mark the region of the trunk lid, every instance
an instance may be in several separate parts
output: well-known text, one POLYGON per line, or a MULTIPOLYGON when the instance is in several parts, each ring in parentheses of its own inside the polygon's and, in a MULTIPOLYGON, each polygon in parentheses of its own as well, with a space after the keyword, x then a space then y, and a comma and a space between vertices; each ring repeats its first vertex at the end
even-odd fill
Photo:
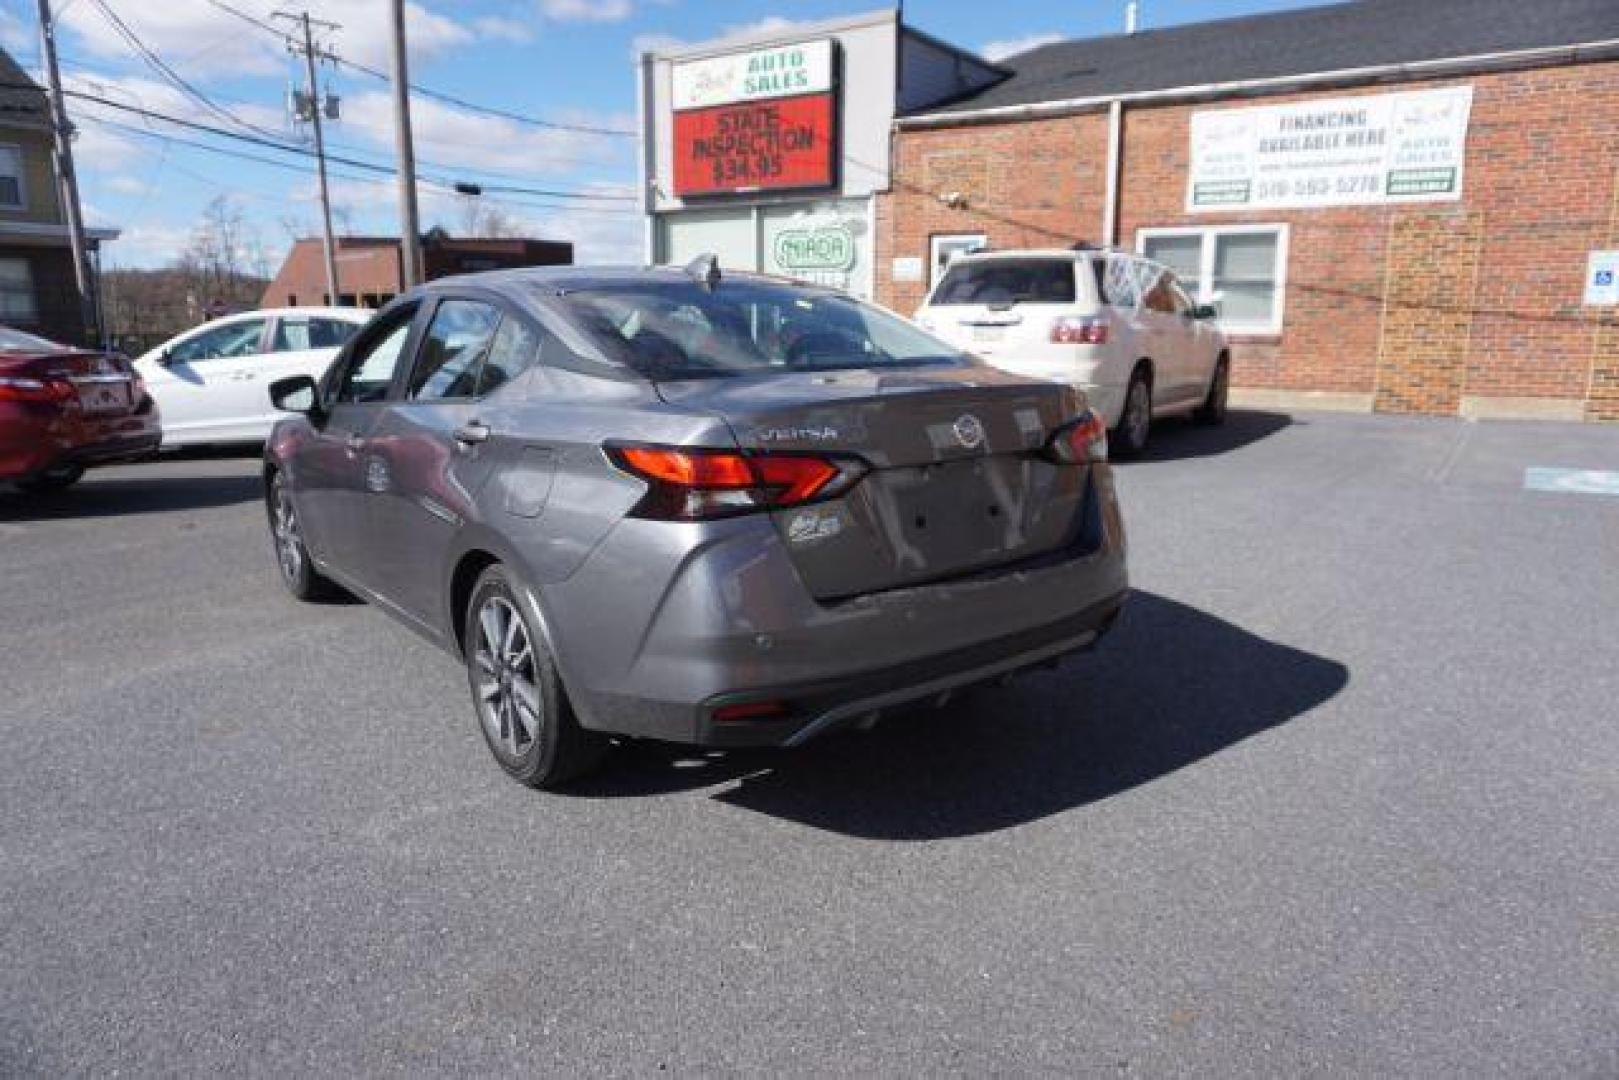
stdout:
POLYGON ((85 414, 100 417, 126 416, 136 412, 142 394, 133 367, 124 356, 93 351, 64 348, 60 351, 19 353, 0 351, 0 376, 38 380, 42 382, 64 381, 73 387, 79 407, 85 414))
POLYGON ((728 423, 743 449, 859 458, 870 470, 851 490, 834 500, 772 512, 771 516, 805 584, 817 599, 829 600, 922 583, 1024 560, 1056 550, 1071 540, 1079 523, 1085 469, 1051 463, 1040 453, 1056 429, 1077 417, 1084 407, 1082 395, 1070 387, 1024 379, 986 366, 768 374, 659 384, 666 401, 716 414, 728 423))

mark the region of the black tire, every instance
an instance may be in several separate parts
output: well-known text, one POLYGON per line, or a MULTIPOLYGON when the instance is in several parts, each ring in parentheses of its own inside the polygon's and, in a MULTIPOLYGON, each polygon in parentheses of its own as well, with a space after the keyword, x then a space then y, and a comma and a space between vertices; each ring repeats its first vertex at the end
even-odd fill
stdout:
POLYGON ((1144 453, 1150 440, 1152 421, 1152 381, 1148 370, 1143 363, 1134 370, 1127 388, 1125 403, 1118 426, 1110 437, 1110 446, 1117 457, 1134 458, 1144 453))
POLYGON ((85 474, 85 467, 77 464, 61 465, 18 482, 18 487, 25 491, 33 493, 45 493, 63 490, 75 484, 85 474))
POLYGON ((1226 421, 1229 392, 1230 364, 1228 355, 1222 354, 1217 361, 1216 367, 1205 400, 1195 412, 1194 417, 1197 423, 1207 426, 1219 426, 1226 421))
POLYGON ((271 474, 266 505, 273 548, 281 580, 290 593, 300 601, 315 602, 336 599, 343 595, 339 587, 315 570, 309 551, 303 541, 295 510, 280 470, 271 474))
POLYGON ((465 663, 478 726, 498 764, 514 779, 533 788, 555 790, 597 767, 609 746, 607 738, 580 727, 565 693, 555 662, 506 569, 497 563, 483 571, 473 589, 464 616, 465 663), (525 640, 517 647, 509 622, 498 622, 502 617, 518 619, 525 640))

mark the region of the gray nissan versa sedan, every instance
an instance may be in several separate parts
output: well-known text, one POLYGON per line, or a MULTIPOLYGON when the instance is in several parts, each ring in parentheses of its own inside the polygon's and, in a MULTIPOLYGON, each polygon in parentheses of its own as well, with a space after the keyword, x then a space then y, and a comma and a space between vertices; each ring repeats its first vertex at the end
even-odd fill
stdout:
POLYGON ((1125 544, 1102 423, 1074 388, 1000 372, 876 308, 831 290, 726 272, 706 256, 683 270, 527 269, 440 280, 395 300, 344 347, 322 382, 298 375, 272 384, 273 401, 287 412, 266 446, 267 504, 280 571, 294 595, 310 599, 341 584, 463 658, 481 728, 498 762, 518 780, 553 787, 591 766, 614 735, 720 746, 796 745, 820 733, 1088 647, 1112 624, 1126 593, 1125 544))

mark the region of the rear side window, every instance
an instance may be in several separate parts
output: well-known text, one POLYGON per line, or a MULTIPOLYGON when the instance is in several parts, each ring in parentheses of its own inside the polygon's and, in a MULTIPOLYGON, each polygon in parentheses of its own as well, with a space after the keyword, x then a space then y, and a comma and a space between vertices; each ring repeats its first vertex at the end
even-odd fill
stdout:
POLYGON ((540 357, 542 345, 542 334, 518 318, 507 316, 502 322, 492 341, 477 380, 476 395, 481 397, 495 391, 521 374, 540 357))
POLYGON ((1076 300, 1074 259, 1026 259, 998 258, 955 262, 948 270, 931 300, 931 305, 1011 305, 1027 303, 1070 304, 1076 300))
POLYGON ((489 304, 463 300, 447 300, 440 303, 424 336, 410 380, 410 396, 417 401, 476 397, 479 369, 493 342, 501 317, 499 310, 489 304))
POLYGON ((278 320, 271 348, 272 352, 299 351, 341 347, 359 328, 357 324, 328 318, 297 316, 286 316, 278 320))

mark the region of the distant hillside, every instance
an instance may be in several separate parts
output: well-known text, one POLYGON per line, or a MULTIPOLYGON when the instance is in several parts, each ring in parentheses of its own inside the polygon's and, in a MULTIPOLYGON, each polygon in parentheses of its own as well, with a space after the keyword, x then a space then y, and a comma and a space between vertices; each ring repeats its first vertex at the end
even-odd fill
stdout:
POLYGON ((109 338, 123 351, 133 356, 186 329, 222 314, 256 307, 269 279, 256 274, 240 273, 222 275, 205 272, 196 267, 180 266, 157 269, 109 269, 102 273, 102 301, 109 338))

